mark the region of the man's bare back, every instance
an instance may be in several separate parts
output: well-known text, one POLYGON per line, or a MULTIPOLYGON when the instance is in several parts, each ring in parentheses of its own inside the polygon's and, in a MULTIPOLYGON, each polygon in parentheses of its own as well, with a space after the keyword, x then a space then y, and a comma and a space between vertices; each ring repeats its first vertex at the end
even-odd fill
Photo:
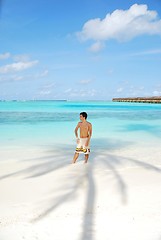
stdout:
POLYGON ((86 121, 84 122, 79 122, 78 124, 78 128, 80 128, 80 138, 88 138, 91 134, 90 135, 91 131, 91 127, 93 127, 90 125, 92 124, 86 121))

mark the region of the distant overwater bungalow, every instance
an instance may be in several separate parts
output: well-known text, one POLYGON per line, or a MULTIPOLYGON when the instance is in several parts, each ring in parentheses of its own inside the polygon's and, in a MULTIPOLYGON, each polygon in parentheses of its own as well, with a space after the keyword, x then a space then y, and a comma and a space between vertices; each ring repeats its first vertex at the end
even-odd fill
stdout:
POLYGON ((133 97, 125 98, 113 98, 112 101, 115 102, 130 102, 145 103, 157 103, 155 104, 161 103, 161 97, 159 96, 157 97, 139 97, 131 98, 133 97))

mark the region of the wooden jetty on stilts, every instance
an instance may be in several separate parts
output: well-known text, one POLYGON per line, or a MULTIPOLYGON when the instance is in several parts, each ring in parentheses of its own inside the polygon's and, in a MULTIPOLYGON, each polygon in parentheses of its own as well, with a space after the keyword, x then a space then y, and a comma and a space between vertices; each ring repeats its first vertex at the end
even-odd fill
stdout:
POLYGON ((129 102, 144 103, 157 103, 155 104, 161 103, 161 98, 160 96, 158 97, 139 97, 131 98, 133 97, 125 98, 113 98, 112 101, 115 102, 129 102))

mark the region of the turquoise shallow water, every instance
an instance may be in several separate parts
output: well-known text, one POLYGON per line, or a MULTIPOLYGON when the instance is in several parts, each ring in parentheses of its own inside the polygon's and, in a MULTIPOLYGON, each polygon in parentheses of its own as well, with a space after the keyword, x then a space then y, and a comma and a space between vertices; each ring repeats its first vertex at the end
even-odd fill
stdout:
POLYGON ((103 102, 90 102, 50 101, 27 101, 21 102, 13 101, 7 102, 0 102, 0 141, 1 145, 30 144, 59 144, 74 141, 74 129, 79 119, 79 113, 85 110, 88 114, 88 120, 93 124, 93 140, 101 142, 102 139, 108 138, 115 140, 140 141, 138 140, 151 141, 160 141, 161 137, 161 105, 153 104, 129 103, 103 102))

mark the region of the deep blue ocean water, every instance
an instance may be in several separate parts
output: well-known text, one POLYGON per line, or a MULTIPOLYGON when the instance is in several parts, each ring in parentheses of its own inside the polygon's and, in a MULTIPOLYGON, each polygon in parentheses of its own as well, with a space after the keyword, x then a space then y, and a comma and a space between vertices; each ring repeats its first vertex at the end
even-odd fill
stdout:
POLYGON ((124 139, 131 141, 133 140, 138 141, 141 139, 147 141, 160 141, 161 137, 161 105, 159 104, 125 103, 93 101, 84 102, 60 101, 0 101, 0 141, 1 145, 29 144, 59 144, 73 141, 74 137, 74 129, 79 119, 79 113, 85 110, 88 114, 88 121, 92 123, 93 127, 93 139, 100 141, 106 138, 121 140, 124 139))

